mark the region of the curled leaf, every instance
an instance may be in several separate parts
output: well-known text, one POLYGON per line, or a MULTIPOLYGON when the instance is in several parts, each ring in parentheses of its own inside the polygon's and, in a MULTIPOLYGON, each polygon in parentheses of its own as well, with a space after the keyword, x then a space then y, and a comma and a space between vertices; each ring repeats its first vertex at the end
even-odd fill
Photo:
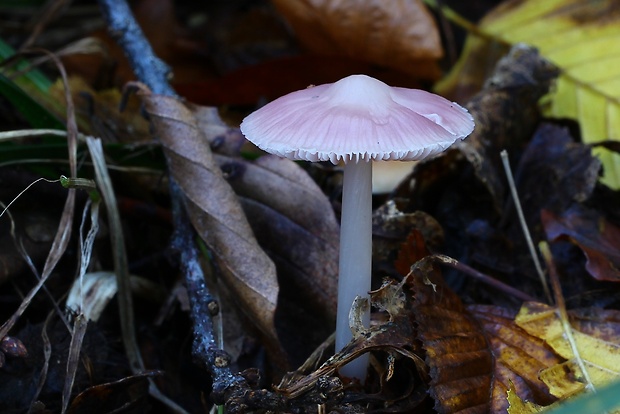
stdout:
POLYGON ((335 318, 337 291, 339 226, 329 201, 318 186, 301 167, 287 159, 269 155, 263 156, 254 162, 220 155, 216 155, 215 159, 224 172, 225 177, 239 196, 242 205, 259 242, 275 262, 283 282, 292 283, 295 293, 314 305, 313 307, 328 317, 331 322, 335 318))
POLYGON ((245 312, 272 341, 277 341, 273 320, 279 291, 275 266, 258 244, 235 193, 225 179, 210 150, 209 143, 190 109, 175 98, 150 94, 143 89, 141 95, 151 122, 164 149, 172 177, 177 183, 186 197, 186 206, 193 226, 212 251, 227 285, 233 292, 245 312))
POLYGON ((586 268, 591 275, 598 280, 619 282, 620 278, 620 254, 617 247, 620 243, 620 229, 597 212, 579 206, 575 205, 559 215, 546 210, 541 211, 541 217, 548 239, 553 240, 561 238, 568 239, 580 247, 587 257, 586 268))

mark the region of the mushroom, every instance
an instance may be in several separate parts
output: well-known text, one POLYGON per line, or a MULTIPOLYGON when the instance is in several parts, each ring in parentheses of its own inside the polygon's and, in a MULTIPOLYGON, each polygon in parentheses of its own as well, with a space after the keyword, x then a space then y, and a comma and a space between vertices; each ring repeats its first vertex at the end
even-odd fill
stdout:
MULTIPOLYGON (((349 326, 349 313, 355 297, 367 298, 371 287, 372 241, 371 225, 372 205, 372 161, 387 160, 421 160, 444 151, 457 140, 464 138, 472 132, 474 127, 473 119, 466 109, 437 95, 424 91, 389 86, 379 80, 363 75, 351 75, 332 84, 325 84, 290 93, 271 102, 246 117, 241 124, 241 130, 246 138, 264 151, 294 160, 319 161, 330 161, 335 164, 344 163, 344 173, 341 220, 338 297, 336 331, 336 351, 341 349, 353 338, 349 326)), ((367 363, 358 359, 350 363, 340 371, 343 375, 363 379, 367 363)), ((370 314, 368 310, 362 319, 366 327, 369 323, 370 314)))

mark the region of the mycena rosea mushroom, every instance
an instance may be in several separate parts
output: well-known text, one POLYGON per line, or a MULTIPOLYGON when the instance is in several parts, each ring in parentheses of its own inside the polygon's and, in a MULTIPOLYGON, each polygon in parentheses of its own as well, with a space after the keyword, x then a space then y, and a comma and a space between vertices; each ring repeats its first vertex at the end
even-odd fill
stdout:
MULTIPOLYGON (((372 235, 371 230, 372 197, 371 192, 372 160, 420 160, 444 151, 457 140, 464 138, 472 132, 474 127, 473 119, 466 109, 437 95, 424 91, 389 86, 378 80, 364 75, 352 75, 332 84, 315 86, 280 97, 246 117, 241 124, 241 130, 248 140, 267 152, 295 160, 344 162, 344 174, 341 225, 336 344, 336 350, 342 349, 351 339, 348 315, 355 296, 367 297, 371 286, 372 235)), ((355 366, 355 361, 340 371, 345 375, 363 378, 365 364, 355 366)), ((366 313, 364 323, 368 324, 369 313, 366 313)))

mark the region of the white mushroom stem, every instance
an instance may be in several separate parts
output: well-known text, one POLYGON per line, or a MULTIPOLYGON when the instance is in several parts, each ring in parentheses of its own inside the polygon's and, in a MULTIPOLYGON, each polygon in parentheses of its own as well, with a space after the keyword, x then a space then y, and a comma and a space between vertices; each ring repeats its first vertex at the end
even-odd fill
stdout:
MULTIPOLYGON (((340 249, 336 335, 335 343, 337 351, 341 350, 352 338, 352 333, 349 326, 349 313, 353 302, 357 295, 367 299, 371 286, 372 242, 372 162, 362 160, 351 160, 345 165, 344 174, 341 219, 340 249)), ((339 371, 343 375, 364 380, 368 362, 366 354, 348 364, 339 371)), ((369 327, 370 313, 369 309, 362 318, 364 326, 369 327)))

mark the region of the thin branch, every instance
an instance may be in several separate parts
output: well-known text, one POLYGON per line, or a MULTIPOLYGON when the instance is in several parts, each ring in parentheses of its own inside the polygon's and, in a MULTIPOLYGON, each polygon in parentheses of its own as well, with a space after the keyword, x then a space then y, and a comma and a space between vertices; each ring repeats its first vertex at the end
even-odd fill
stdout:
MULTIPOLYGON (((194 238, 196 233, 190 224, 183 203, 184 195, 174 181, 170 178, 170 191, 172 202, 175 232, 173 238, 173 246, 179 251, 181 268, 184 275, 191 304, 191 315, 194 326, 193 354, 195 361, 209 372, 213 379, 213 391, 211 395, 216 404, 227 405, 227 413, 241 412, 253 404, 242 403, 247 400, 250 388, 244 378, 232 372, 230 366, 231 358, 227 353, 216 346, 212 317, 217 314, 218 305, 205 284, 203 271, 198 260, 199 254, 194 238)), ((154 53, 134 18, 125 0, 99 0, 111 34, 123 49, 138 79, 147 86, 153 93, 168 96, 177 96, 168 82, 170 69, 154 53)))
POLYGON ((136 76, 142 83, 146 84, 153 93, 168 96, 176 96, 175 92, 169 83, 170 67, 156 56, 152 48, 135 19, 130 8, 125 0, 98 0, 110 33, 123 50, 136 76))

